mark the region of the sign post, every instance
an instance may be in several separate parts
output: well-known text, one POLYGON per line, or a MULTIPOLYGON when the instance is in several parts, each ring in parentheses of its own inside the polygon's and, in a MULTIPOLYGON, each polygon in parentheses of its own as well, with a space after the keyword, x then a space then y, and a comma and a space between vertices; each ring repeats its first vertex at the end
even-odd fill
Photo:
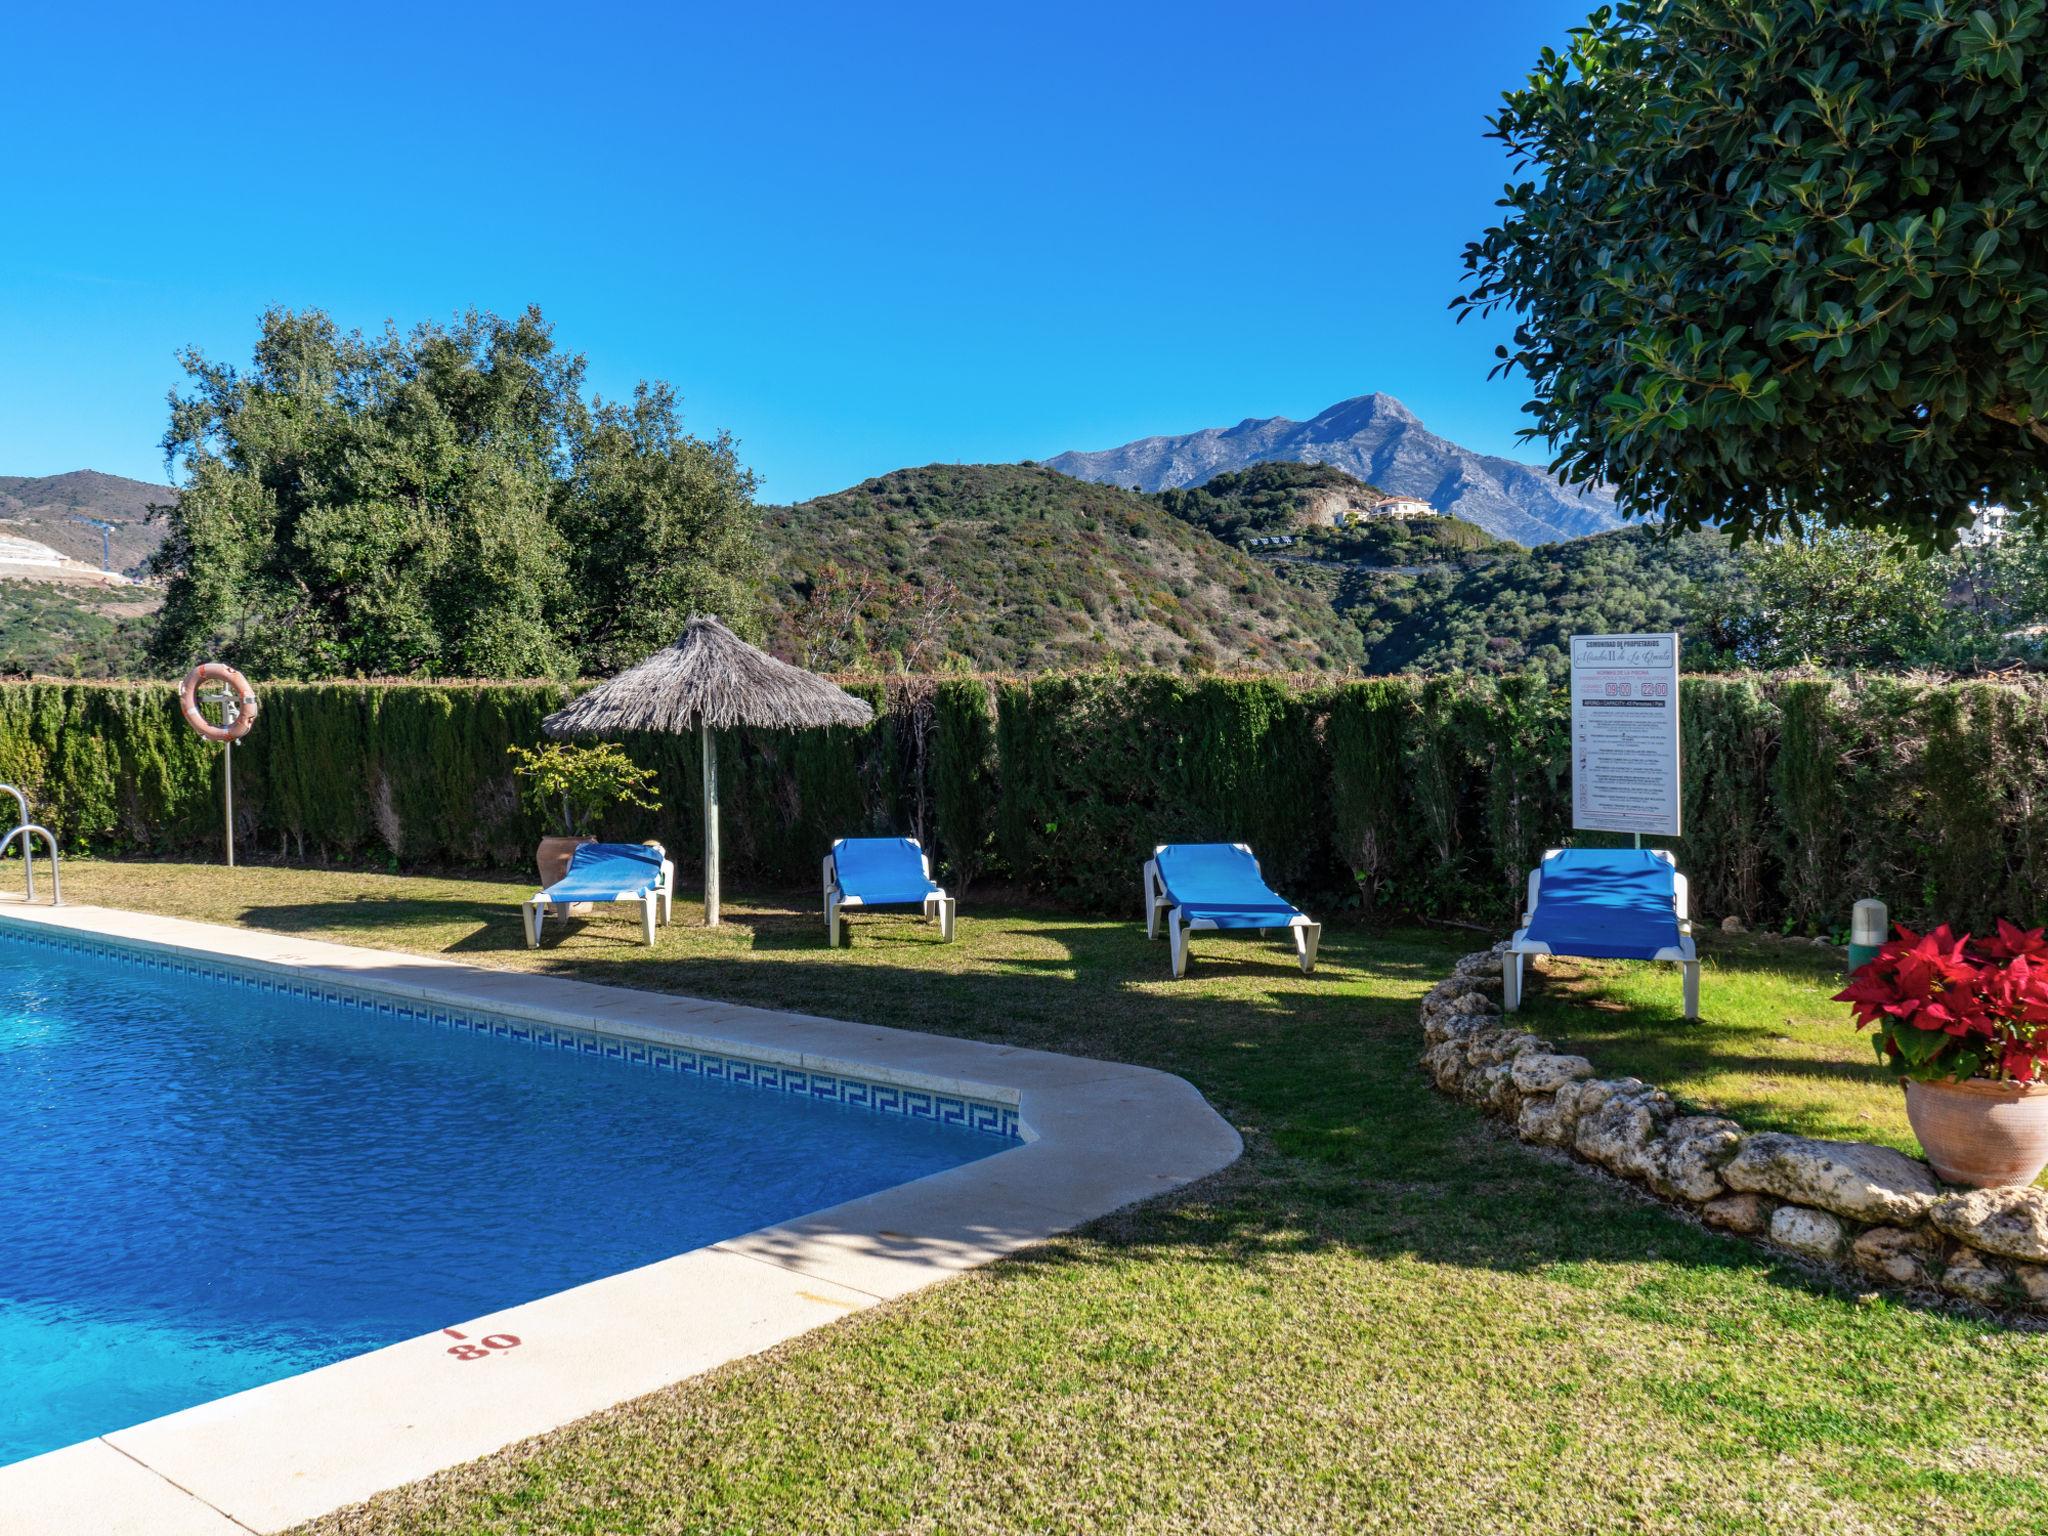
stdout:
MULTIPOLYGON (((232 762, 235 740, 231 736, 223 742, 223 812, 226 864, 230 869, 235 866, 233 788, 232 762)), ((219 704, 222 728, 233 729, 241 713, 237 696, 232 689, 223 687, 220 691, 202 696, 207 700, 219 704)))
POLYGON ((1638 847, 1643 835, 1680 836, 1679 636, 1669 634, 1573 637, 1571 641, 1571 706, 1573 829, 1633 833, 1638 847))

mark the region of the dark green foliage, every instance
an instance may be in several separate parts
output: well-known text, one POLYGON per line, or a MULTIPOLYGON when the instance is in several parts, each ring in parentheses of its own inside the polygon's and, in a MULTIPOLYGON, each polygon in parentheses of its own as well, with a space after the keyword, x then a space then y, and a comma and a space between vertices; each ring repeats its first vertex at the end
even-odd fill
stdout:
POLYGON ((1428 518, 1375 518, 1349 522, 1341 527, 1316 527, 1307 532, 1305 553, 1317 559, 1343 560, 1374 567, 1396 567, 1460 560, 1468 556, 1491 553, 1508 554, 1521 548, 1512 541, 1497 537, 1476 524, 1450 515, 1428 518))
POLYGON ((1416 572, 1355 571, 1347 577, 1335 600, 1361 629, 1370 670, 1390 672, 1520 672, 1533 664, 1560 678, 1569 668, 1569 640, 1574 633, 1635 633, 1685 629, 1699 589, 1714 589, 1732 579, 1733 564, 1724 539, 1715 533, 1669 537, 1651 528, 1632 528, 1527 550, 1506 545, 1507 553, 1480 553, 1461 562, 1443 562, 1416 572))
POLYGON ((1504 220, 1467 249, 1468 309, 1507 308, 1518 322, 1503 362, 1527 373, 1537 397, 1528 408, 1570 482, 1609 481, 1628 514, 1766 534, 1800 522, 1899 529, 1925 544, 1945 540, 1985 501, 2037 516, 2048 503, 2048 199, 2048 62, 2041 0, 1619 0, 1544 54, 1493 122, 1522 179, 1503 194, 1504 220))
POLYGON ((932 806, 942 839, 936 853, 951 878, 953 895, 961 895, 988 866, 993 855, 997 802, 995 791, 996 757, 995 708, 989 685, 982 678, 941 681, 932 691, 933 736, 931 766, 932 806))
POLYGON ((1686 832, 1675 848, 1682 868, 1688 872, 1695 911, 1739 917, 1751 925, 1762 917, 1772 862, 1771 831, 1774 814, 1771 768, 1780 733, 1780 713, 1757 678, 1689 678, 1683 683, 1681 759, 1683 766, 1681 820, 1686 832))
POLYGON ((558 492, 556 522, 566 542, 569 599, 564 603, 576 653, 587 675, 607 675, 628 667, 676 639, 693 613, 719 614, 750 637, 754 633, 755 587, 760 568, 757 515, 751 502, 756 477, 740 463, 729 434, 702 441, 682 431, 678 399, 668 384, 640 384, 631 403, 603 402, 595 407, 572 443, 570 480, 558 492))
MULTIPOLYGON (((543 825, 519 808, 504 747, 537 737, 539 719, 565 698, 553 685, 382 686, 355 684, 274 684, 262 689, 259 725, 234 748, 238 840, 252 850, 321 861, 401 858, 413 865, 511 864, 528 858, 543 825)), ((69 849, 158 854, 216 849, 221 845, 220 748, 191 732, 178 713, 175 689, 166 686, 33 683, 0 687, 0 780, 18 783, 69 849)))
POLYGON ((1325 723, 1325 743, 1332 766, 1331 834, 1337 856, 1353 874, 1365 904, 1373 908, 1397 904, 1413 831, 1400 811, 1404 778, 1403 745, 1414 704, 1414 687, 1405 680, 1374 680, 1332 690, 1325 723))
MULTIPOLYGON (((736 879, 809 889, 833 837, 886 832, 920 835, 955 884, 998 876, 1073 908, 1137 914, 1139 863, 1160 841, 1218 840, 1250 843, 1276 887, 1313 908, 1356 899, 1376 909, 1475 919, 1504 929, 1518 909, 1523 875, 1543 849, 1570 841, 1565 698, 1541 673, 1346 682, 1105 672, 1008 681, 904 679, 852 684, 879 709, 876 723, 858 730, 726 733, 720 740, 725 864, 736 879)), ((1684 692, 1685 836, 1676 846, 1699 913, 1822 931, 1842 927, 1856 898, 1877 895, 1908 923, 2048 920, 2048 683, 1755 676, 1687 678, 1684 692)), ((530 742, 565 691, 551 685, 271 685, 257 729, 236 750, 238 831, 246 849, 297 859, 524 868, 550 820, 520 807, 505 747, 530 742)), ((219 844, 219 750, 185 729, 169 687, 34 683, 0 686, 0 779, 21 783, 69 849, 211 855, 219 844)), ((700 747, 696 737, 641 736, 621 744, 656 775, 662 809, 608 813, 602 836, 660 839, 687 868, 700 862, 700 747)))
POLYGON ((690 611, 706 607, 747 628, 756 558, 752 482, 723 436, 707 443, 683 433, 670 389, 643 384, 629 405, 584 402, 582 358, 559 350, 542 315, 531 308, 514 321, 472 312, 451 325, 346 335, 322 312, 268 311, 246 372, 187 352, 188 390, 174 395, 164 452, 186 475, 150 569, 168 582, 150 653, 169 671, 206 656, 227 659, 262 679, 298 676, 524 677, 611 673, 675 637, 690 611))
POLYGON ((998 687, 998 843, 1010 873, 1061 901, 1096 910, 1135 910, 1139 904, 1138 867, 1157 844, 1175 841, 1243 841, 1257 851, 1269 881, 1285 887, 1330 880, 1332 855, 1321 808, 1327 803, 1327 759, 1317 738, 1314 700, 1283 683, 1246 680, 1185 681, 1160 674, 1053 676, 998 687))

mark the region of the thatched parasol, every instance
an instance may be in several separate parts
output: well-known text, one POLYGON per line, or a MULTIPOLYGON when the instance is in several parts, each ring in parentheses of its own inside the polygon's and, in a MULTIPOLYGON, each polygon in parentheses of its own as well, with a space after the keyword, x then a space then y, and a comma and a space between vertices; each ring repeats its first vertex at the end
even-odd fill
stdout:
POLYGON ((720 922, 717 761, 714 731, 742 726, 795 729, 834 725, 863 726, 873 719, 872 707, 824 679, 781 661, 744 642, 714 616, 692 616, 679 640, 546 717, 541 726, 549 736, 613 736, 625 732, 699 733, 702 739, 705 836, 705 906, 707 926, 720 922))

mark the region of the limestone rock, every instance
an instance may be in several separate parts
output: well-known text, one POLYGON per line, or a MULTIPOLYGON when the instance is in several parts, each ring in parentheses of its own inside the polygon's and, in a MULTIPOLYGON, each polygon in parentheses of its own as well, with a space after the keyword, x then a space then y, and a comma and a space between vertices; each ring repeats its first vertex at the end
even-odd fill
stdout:
POLYGON ((1567 1083, 1592 1077, 1593 1071, 1591 1063, 1581 1056, 1532 1051, 1518 1054, 1513 1063, 1514 1085, 1525 1094, 1553 1094, 1567 1083))
POLYGON ((1667 1095, 1638 1083, 1634 1091, 1599 1094, 1589 1110, 1588 1091, 1594 1084, 1580 1084, 1580 1116, 1575 1130, 1574 1145, 1579 1154, 1618 1174, 1647 1181, 1659 1172, 1656 1147, 1663 1130, 1676 1113, 1667 1095))
POLYGON ((1540 1145, 1564 1148, 1573 1147, 1578 1116, 1575 1084, 1568 1083, 1555 1093, 1526 1095, 1522 1101, 1516 1126, 1518 1135, 1525 1141, 1540 1145))
POLYGON ((2048 1262, 2048 1193, 2038 1188, 2013 1186, 1955 1192, 1941 1198, 1932 1208, 1929 1218, 1938 1229, 1968 1245, 1995 1254, 2032 1263, 2048 1262))
POLYGON ((1731 1120, 1710 1116, 1688 1116, 1673 1121, 1666 1131, 1661 1149, 1657 1152, 1650 1183, 1660 1194, 1698 1204, 1721 1196, 1725 1188, 1719 1171, 1737 1154, 1743 1137, 1739 1126, 1731 1120))
POLYGON ((1961 1247, 1953 1254, 1940 1281, 1942 1290, 1987 1305, 1998 1306, 2010 1301, 2006 1271, 1993 1261, 1967 1247, 1961 1247))
POLYGON ((1868 1229, 1856 1238, 1851 1247, 1851 1260, 1857 1268, 1869 1274, 1902 1285, 1916 1286, 1930 1283, 1943 1246, 1939 1238, 1926 1230, 1881 1226, 1868 1229))
POLYGON ((1891 1225, 1914 1225, 1927 1214, 1940 1192, 1928 1167, 1896 1151, 1861 1143, 1823 1141, 1768 1131, 1748 1137, 1720 1175, 1730 1189, 1771 1195, 1816 1206, 1853 1219, 1891 1225))
POLYGON ((2014 1279, 2031 1307, 2048 1309, 2048 1267, 2023 1263, 2012 1266, 2014 1279))
POLYGON ((1549 1051, 1549 1044, 1524 1031, 1511 1028, 1494 1028, 1476 1032, 1466 1038, 1468 1060, 1474 1067, 1487 1067, 1510 1062, 1527 1053, 1549 1051))
POLYGON ((1768 1230, 1771 1242, 1791 1252, 1820 1261, 1832 1261, 1840 1255, 1847 1235, 1844 1225, 1837 1217, 1825 1211, 1797 1205, 1784 1205, 1773 1213, 1768 1230))
POLYGON ((1488 1065, 1471 1068, 1464 1080, 1464 1089, 1467 1096, 1484 1107, 1512 1120, 1518 1117, 1520 1098, 1514 1087, 1511 1062, 1498 1062, 1488 1065))
POLYGON ((1434 1044, 1448 1040, 1465 1042, 1476 1036, 1491 1030, 1495 1024, 1494 1017, 1481 1015, 1440 1015, 1425 1020, 1424 1039, 1434 1044))
POLYGON ((1466 955, 1456 962, 1452 972, 1456 976, 1465 976, 1499 978, 1502 972, 1502 958, 1500 954, 1490 950, 1466 955))
POLYGON ((1435 1044, 1423 1055, 1423 1066, 1439 1089, 1454 1094, 1459 1092, 1464 1074, 1468 1069, 1462 1044, 1456 1040, 1435 1044))
POLYGON ((1727 1194, 1710 1199, 1702 1206, 1700 1215, 1708 1225, 1743 1235, 1756 1236, 1768 1230, 1777 1203, 1763 1196, 1752 1194, 1727 1194))
POLYGON ((1591 1079, 1579 1083, 1577 1089, 1580 1114, 1589 1114, 1601 1108, 1608 1100, 1618 1097, 1629 1097, 1653 1091, 1640 1079, 1631 1077, 1619 1079, 1591 1079))

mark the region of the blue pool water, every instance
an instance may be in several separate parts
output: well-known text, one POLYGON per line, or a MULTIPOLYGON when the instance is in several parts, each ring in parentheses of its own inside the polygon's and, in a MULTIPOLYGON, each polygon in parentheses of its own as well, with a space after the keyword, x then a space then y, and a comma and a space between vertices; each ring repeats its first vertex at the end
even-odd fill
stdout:
POLYGON ((29 941, 0 929, 0 1465, 986 1156, 1013 1143, 990 1134, 393 1018, 29 941))

